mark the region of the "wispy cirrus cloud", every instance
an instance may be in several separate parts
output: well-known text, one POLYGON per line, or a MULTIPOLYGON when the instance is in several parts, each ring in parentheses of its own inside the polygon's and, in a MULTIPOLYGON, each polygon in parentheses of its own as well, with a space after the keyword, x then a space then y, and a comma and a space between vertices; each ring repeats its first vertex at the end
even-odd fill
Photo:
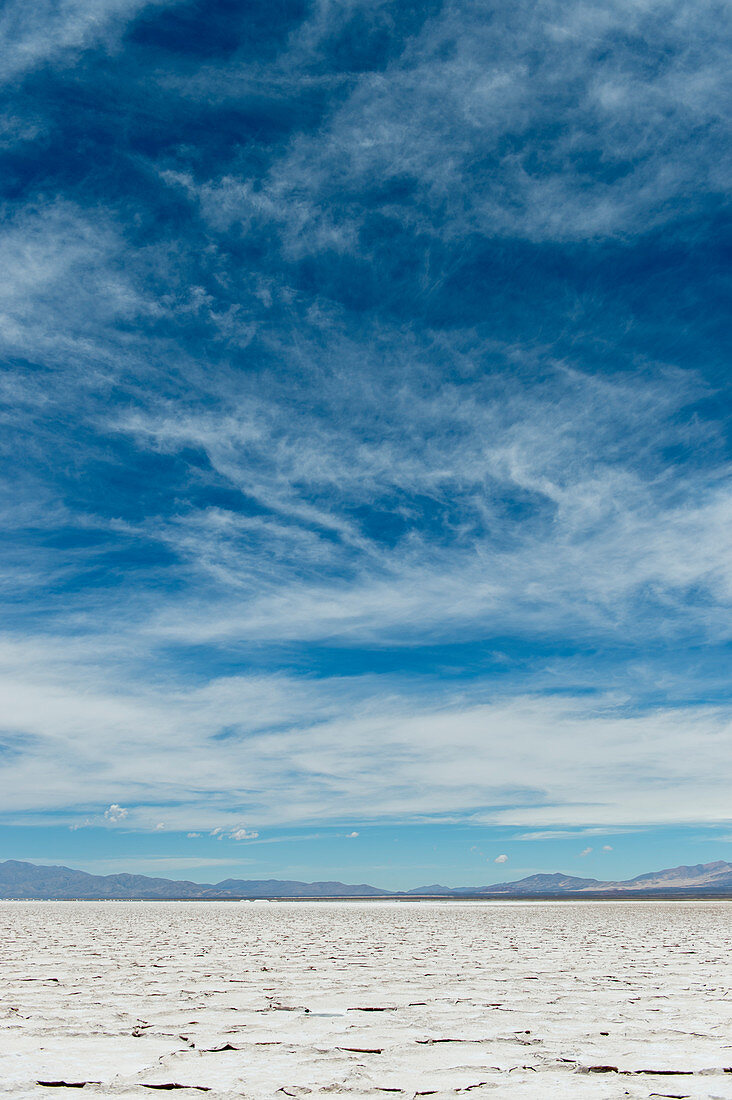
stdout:
POLYGON ((41 0, 30 7, 19 0, 9 0, 0 14, 0 49, 3 59, 0 65, 0 79, 7 81, 20 78, 26 73, 41 65, 60 60, 75 61, 82 51, 91 47, 113 49, 118 45, 120 36, 128 22, 144 9, 155 4, 161 5, 164 0, 63 0, 59 4, 49 0, 41 0))
POLYGON ((725 12, 709 0, 691 9, 675 1, 477 6, 468 0, 291 7, 172 4, 101 0, 4 7, 0 22, 8 105, 0 123, 5 215, 0 233, 3 451, 1 590, 6 632, 0 646, 5 811, 16 821, 92 822, 144 831, 222 833, 250 844, 265 826, 439 820, 520 827, 526 840, 598 835, 674 819, 722 821, 727 787, 730 473, 722 253, 729 165, 721 111, 729 79, 725 12))
POLYGON ((729 599, 730 579, 723 533, 731 505, 728 486, 719 480, 719 468, 680 467, 664 458, 670 447, 691 447, 699 426, 676 421, 685 404, 701 396, 688 376, 675 379, 595 379, 560 366, 544 383, 495 392, 485 385, 421 397, 416 376, 403 378, 397 395, 369 394, 371 408, 388 403, 391 414, 382 415, 378 443, 365 446, 357 425, 344 424, 337 410, 321 419, 253 401, 220 417, 132 416, 116 426, 144 447, 170 454, 189 448, 203 451, 215 472, 258 509, 255 515, 213 510, 180 514, 154 532, 216 583, 239 593, 236 607, 207 596, 205 605, 163 612, 157 628, 172 638, 178 628, 204 640, 243 637, 262 639, 397 636, 422 630, 439 637, 475 627, 493 614, 516 630, 551 630, 561 608, 562 626, 590 633, 693 629, 725 633, 725 616, 716 616, 707 599, 689 598, 692 592, 707 592, 723 608, 729 599), (597 445, 603 436, 613 451, 612 462, 597 445))
MULTIPOLYGON (((462 2, 443 4, 385 67, 355 75, 350 93, 321 127, 294 139, 261 186, 254 178, 232 173, 203 184, 197 192, 206 217, 217 230, 248 229, 265 221, 278 227, 286 254, 293 259, 316 250, 355 251, 374 256, 366 241, 376 211, 394 226, 426 238, 454 241, 472 234, 496 234, 536 241, 597 239, 643 232, 693 212, 704 199, 727 185, 729 164, 717 145, 725 126, 717 92, 728 80, 726 48, 719 33, 721 10, 713 1, 696 7, 693 16, 674 0, 636 6, 618 1, 599 10, 590 3, 513 5, 487 15, 483 7, 462 2)), ((312 51, 314 26, 326 37, 317 13, 300 33, 312 51)), ((445 275, 424 271, 424 288, 445 275)), ((302 57, 297 35, 291 41, 291 58, 302 57)), ((178 181, 195 190, 192 177, 178 181)))
POLYGON ((320 821, 467 819, 499 824, 621 825, 666 820, 724 820, 728 785, 719 768, 729 734, 729 713, 722 708, 690 707, 634 713, 625 700, 509 693, 502 700, 485 698, 488 686, 482 682, 448 692, 397 678, 364 677, 349 681, 340 676, 308 683, 299 677, 228 677, 196 689, 136 684, 122 692, 102 674, 92 690, 87 669, 80 675, 70 654, 68 663, 47 666, 44 678, 22 680, 7 667, 2 682, 7 724, 16 731, 16 753, 5 762, 8 784, 5 816, 19 821, 50 809, 73 813, 109 803, 110 793, 124 792, 125 807, 113 802, 103 816, 128 828, 208 829, 235 839, 253 839, 261 826, 320 821), (78 797, 86 774, 95 776, 94 796, 78 797), (259 829, 241 825, 243 815, 259 829))

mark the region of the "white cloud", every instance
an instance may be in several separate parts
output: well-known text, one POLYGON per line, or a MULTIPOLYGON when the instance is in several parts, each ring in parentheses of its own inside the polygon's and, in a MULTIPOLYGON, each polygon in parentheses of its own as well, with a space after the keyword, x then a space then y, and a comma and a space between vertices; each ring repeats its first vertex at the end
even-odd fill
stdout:
MULTIPOLYGON (((361 231, 375 203, 382 215, 411 233, 452 243, 474 234, 537 241, 624 238, 694 211, 705 196, 723 188, 728 162, 723 146, 722 90, 726 85, 728 55, 720 40, 718 9, 712 0, 700 0, 692 15, 675 0, 633 5, 621 0, 601 7, 579 0, 558 7, 550 1, 505 5, 488 20, 473 5, 453 0, 411 37, 402 55, 381 72, 353 76, 350 93, 317 130, 297 135, 264 180, 250 177, 245 160, 238 174, 227 161, 227 175, 198 185, 182 180, 198 196, 203 214, 218 232, 264 224, 278 233, 288 259, 316 251, 367 251, 361 231), (382 202, 373 196, 373 181, 409 183, 407 202, 385 186, 382 202), (628 40, 644 41, 655 64, 642 64, 628 40)), ((314 50, 315 17, 292 40, 287 74, 295 80, 306 50, 314 50)), ((227 73, 210 73, 209 95, 215 92, 227 73)))
POLYGON ((112 803, 104 812, 104 818, 113 823, 117 823, 123 821, 129 816, 129 812, 127 809, 116 803, 112 803))
POLYGON ((648 636, 698 630, 721 637, 729 633, 732 574, 724 536, 732 511, 732 496, 713 466, 684 474, 655 461, 664 448, 690 442, 698 428, 678 426, 682 408, 702 393, 694 378, 673 370, 663 377, 602 380, 563 367, 537 387, 507 383, 469 395, 444 385, 438 400, 421 397, 402 372, 399 394, 388 385, 368 396, 364 412, 382 408, 380 440, 365 447, 360 430, 350 431, 336 407, 330 424, 257 400, 221 415, 127 414, 114 425, 144 450, 174 453, 193 448, 203 450, 214 469, 234 488, 258 500, 269 516, 248 517, 212 508, 156 523, 148 535, 163 542, 214 586, 205 603, 191 599, 161 610, 148 629, 162 641, 307 640, 343 638, 412 640, 415 636, 449 637, 467 629, 481 634, 487 622, 500 621, 504 630, 536 633, 561 628, 586 635, 648 636), (454 536, 444 542, 405 505, 405 535, 394 547, 374 542, 353 519, 353 510, 368 503, 374 508, 385 493, 435 501, 456 513, 454 536), (502 511, 506 496, 530 499, 533 517, 516 523, 502 511), (651 409, 655 418, 653 439, 647 435, 651 409), (636 610, 643 592, 643 615, 636 610))
POLYGON ((258 838, 259 834, 257 831, 241 828, 230 830, 227 834, 228 838, 239 841, 244 840, 252 840, 258 838))
POLYGON ((0 80, 7 81, 49 61, 73 61, 81 50, 100 43, 112 47, 126 23, 146 7, 162 0, 61 0, 36 0, 30 5, 20 0, 6 0, 0 18, 0 80))
POLYGON ((347 838, 356 838, 360 835, 357 831, 352 831, 351 833, 347 834, 347 838))
POLYGON ((592 847, 587 847, 580 852, 580 856, 587 856, 592 853, 593 849, 592 847))
POLYGON ((610 845, 603 845, 602 850, 602 851, 607 852, 613 851, 613 847, 610 845))
POLYGON ((518 840, 526 840, 530 841, 539 840, 573 839, 580 837, 605 835, 609 832, 618 834, 638 831, 632 828, 617 827, 610 830, 605 826, 590 826, 582 828, 539 830, 517 834, 511 839, 518 840))
POLYGON ((224 826, 218 826, 212 830, 209 835, 222 839, 229 839, 237 841, 246 840, 256 840, 259 836, 259 832, 239 826, 232 828, 228 828, 224 826))
POLYGON ((492 861, 497 864, 502 864, 508 862, 508 856, 504 854, 501 854, 492 861))
POLYGON ((584 697, 514 694, 495 698, 495 684, 476 681, 454 687, 388 677, 300 679, 294 676, 228 676, 199 687, 136 678, 123 685, 113 659, 106 668, 102 653, 96 650, 97 667, 73 645, 6 644, 0 647, 0 679, 5 727, 15 731, 17 751, 4 762, 4 820, 28 820, 28 814, 58 811, 72 824, 94 808, 79 802, 86 776, 94 773, 97 796, 111 801, 105 821, 148 831, 161 822, 171 831, 254 832, 242 823, 242 813, 264 825, 335 821, 357 814, 362 818, 467 820, 549 831, 588 826, 605 830, 665 822, 724 822, 729 816, 727 753, 732 717, 724 708, 693 706, 628 711, 626 699, 603 695, 584 697))
MULTIPOLYGON (((506 4, 489 21, 473 6, 446 0, 381 72, 351 74, 321 125, 291 138, 257 181, 235 155, 217 178, 162 168, 163 183, 199 206, 209 231, 207 286, 192 281, 176 247, 133 244, 127 214, 50 199, 6 217, 0 240, 0 326, 5 358, 35 364, 25 376, 0 381, 23 464, 0 502, 2 530, 73 531, 82 536, 69 551, 33 541, 4 566, 0 581, 12 594, 84 576, 57 619, 59 635, 0 639, 0 686, 9 753, 3 806, 12 819, 56 809, 75 830, 95 821, 254 840, 241 820, 275 824, 366 818, 477 820, 532 829, 520 839, 568 838, 674 819, 720 821, 729 816, 729 708, 674 703, 713 695, 685 688, 692 671, 665 671, 663 655, 675 646, 730 639, 732 491, 718 445, 724 430, 691 408, 707 392, 691 371, 585 337, 579 302, 575 352, 506 339, 469 326, 415 333, 410 324, 361 318, 356 335, 334 303, 302 294, 281 275, 240 276, 217 251, 217 233, 262 228, 288 261, 316 252, 372 258, 363 219, 367 207, 425 245, 424 302, 447 276, 438 256, 460 257, 466 240, 572 241, 627 237, 685 215, 718 186, 725 164, 716 130, 727 67, 718 48, 717 8, 707 0, 690 9, 669 0, 506 4), (255 673, 174 674, 176 655, 209 645, 212 663, 225 652, 243 669, 251 646, 322 643, 359 647, 481 640, 496 635, 607 653, 634 646, 642 658, 608 674, 575 658, 537 658, 517 676, 506 657, 500 677, 325 676, 255 673), (109 485, 139 461, 142 468, 182 467, 182 477, 134 520, 89 503, 80 486, 109 485), (145 328, 145 323, 211 326, 211 361, 145 328), (254 338, 275 369, 231 371, 254 338), (414 199, 363 199, 376 182, 401 182, 414 199), (106 567, 129 540, 145 574, 106 567), (622 46, 633 35, 657 53, 649 65, 622 46), (618 353, 617 375, 595 373, 596 360, 618 353), (51 466, 73 478, 72 488, 47 474, 51 466), (285 385, 275 385, 280 365, 294 365, 285 385), (286 329, 270 322, 270 310, 286 312, 286 329), (86 583, 91 574, 114 578, 108 587, 86 583), (96 806, 84 801, 93 774, 96 806), (198 503, 215 484, 217 503, 198 503), (676 464, 679 452, 707 457, 676 464)), ((0 77, 71 61, 90 46, 113 47, 143 0, 10 0, 0 13, 0 77)), ((317 3, 269 74, 270 86, 312 81, 311 59, 352 9, 317 3)), ((213 63, 185 76, 185 95, 234 95, 261 82, 264 63, 218 70, 213 63)), ((7 115, 7 132, 29 140, 36 122, 7 115)), ((160 78, 180 90, 184 80, 172 73, 160 78)), ((617 327, 641 324, 630 312, 617 327)))

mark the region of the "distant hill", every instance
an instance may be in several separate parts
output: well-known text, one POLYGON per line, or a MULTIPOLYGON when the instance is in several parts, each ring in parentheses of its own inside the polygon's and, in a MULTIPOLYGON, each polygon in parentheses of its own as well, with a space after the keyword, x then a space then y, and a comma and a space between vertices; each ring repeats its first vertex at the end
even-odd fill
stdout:
POLYGON ((509 895, 524 894, 536 895, 572 893, 584 890, 591 890, 598 887, 616 886, 620 884, 602 883, 594 879, 577 878, 556 873, 557 874, 536 874, 517 881, 507 882, 478 887, 449 888, 437 886, 427 887, 409 891, 410 895, 432 896, 442 893, 473 896, 488 894, 492 896, 505 894, 509 895))
POLYGON ((732 896, 732 863, 720 861, 692 866, 682 866, 641 875, 629 880, 616 882, 574 877, 561 874, 537 874, 519 880, 478 887, 449 888, 434 884, 398 894, 365 884, 353 885, 330 881, 309 883, 286 880, 244 880, 228 879, 216 884, 206 884, 129 874, 99 876, 61 866, 41 866, 13 860, 0 862, 0 899, 147 899, 151 900, 180 899, 326 898, 437 897, 537 898, 544 897, 697 897, 732 896))
POLYGON ((707 864, 700 864, 692 866, 683 866, 638 876, 623 885, 630 889, 649 889, 686 888, 710 890, 720 889, 727 890, 732 889, 732 864, 724 861, 717 861, 707 864))
POLYGON ((366 884, 349 885, 338 882, 322 882, 308 883, 278 880, 226 880, 217 884, 196 883, 185 880, 179 881, 124 873, 112 875, 99 876, 61 866, 40 866, 8 859, 0 864, 0 898, 115 899, 211 899, 290 897, 367 897, 382 896, 390 893, 366 884))
POLYGON ((412 895, 479 896, 500 897, 549 896, 682 895, 706 896, 711 895, 732 896, 732 863, 718 861, 713 863, 679 867, 648 873, 625 881, 605 881, 554 874, 537 874, 516 881, 499 883, 480 887, 448 888, 433 886, 410 891, 412 895))

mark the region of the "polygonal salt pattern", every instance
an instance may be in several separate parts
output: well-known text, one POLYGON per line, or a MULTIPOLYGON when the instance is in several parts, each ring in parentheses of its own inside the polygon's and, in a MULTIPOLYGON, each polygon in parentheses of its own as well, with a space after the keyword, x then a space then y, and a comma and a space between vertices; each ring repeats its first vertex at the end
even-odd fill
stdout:
POLYGON ((0 902, 0 1094, 16 1097, 107 1096, 123 1100, 171 1093, 182 1098, 384 1097, 603 1098, 681 1097, 732 1100, 732 902, 572 902, 550 903, 329 901, 260 903, 174 902, 0 902))

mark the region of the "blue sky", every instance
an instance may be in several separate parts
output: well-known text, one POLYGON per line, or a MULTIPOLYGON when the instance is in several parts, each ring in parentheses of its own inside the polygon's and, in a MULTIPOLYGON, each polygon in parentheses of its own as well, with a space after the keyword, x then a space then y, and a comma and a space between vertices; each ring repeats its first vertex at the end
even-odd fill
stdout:
POLYGON ((396 886, 478 884, 545 870, 617 878, 665 865, 732 857, 730 630, 732 597, 729 344, 729 8, 710 0, 516 3, 214 0, 7 0, 0 9, 2 206, 0 298, 3 422, 0 838, 4 856, 196 878, 333 877, 396 886))

